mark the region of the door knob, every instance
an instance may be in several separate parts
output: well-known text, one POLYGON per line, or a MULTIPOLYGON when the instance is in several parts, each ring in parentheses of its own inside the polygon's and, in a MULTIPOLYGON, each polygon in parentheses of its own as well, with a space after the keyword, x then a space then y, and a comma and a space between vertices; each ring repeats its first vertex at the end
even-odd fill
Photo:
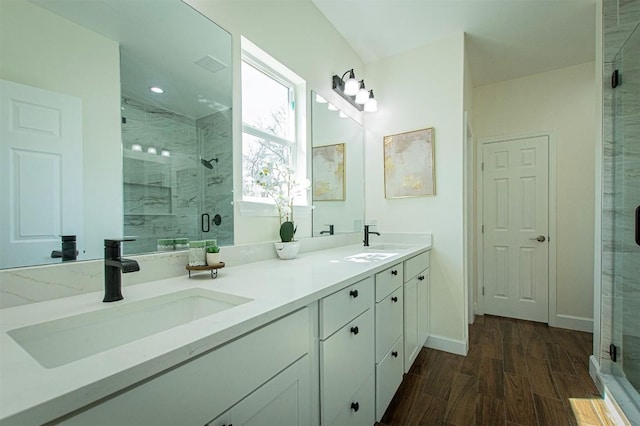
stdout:
POLYGON ((534 238, 529 238, 530 240, 534 240, 539 242, 543 242, 547 240, 546 239, 545 236, 541 235, 538 236, 534 238))

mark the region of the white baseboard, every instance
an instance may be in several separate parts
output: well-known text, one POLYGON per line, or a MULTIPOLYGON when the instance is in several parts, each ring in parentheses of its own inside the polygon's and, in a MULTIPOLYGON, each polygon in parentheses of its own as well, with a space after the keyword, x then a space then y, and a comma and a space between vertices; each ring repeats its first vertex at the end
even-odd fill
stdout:
POLYGON ((424 346, 429 348, 443 351, 460 355, 466 356, 467 352, 467 346, 465 342, 451 339, 442 336, 430 335, 426 342, 424 346))
POLYGON ((555 327, 585 332, 593 333, 593 319, 591 318, 580 317, 568 315, 557 314, 554 321, 550 321, 550 326, 555 327))

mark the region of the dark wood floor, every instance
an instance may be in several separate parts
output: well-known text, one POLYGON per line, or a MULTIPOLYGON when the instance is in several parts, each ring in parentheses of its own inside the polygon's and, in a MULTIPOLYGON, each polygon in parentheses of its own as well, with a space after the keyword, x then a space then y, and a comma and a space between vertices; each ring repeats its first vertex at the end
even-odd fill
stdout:
POLYGON ((469 328, 470 349, 466 357, 430 349, 423 348, 411 370, 407 375, 382 419, 381 425, 510 425, 612 425, 600 396, 588 373, 588 359, 592 349, 592 334, 549 327, 544 324, 491 316, 478 316, 469 328))

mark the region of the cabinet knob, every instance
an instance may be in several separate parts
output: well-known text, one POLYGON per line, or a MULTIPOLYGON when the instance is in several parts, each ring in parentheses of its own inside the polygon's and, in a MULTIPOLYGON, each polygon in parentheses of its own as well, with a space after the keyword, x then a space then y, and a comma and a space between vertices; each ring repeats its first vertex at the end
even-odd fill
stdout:
POLYGON ((422 281, 423 279, 424 281, 425 277, 426 276, 422 275, 418 277, 418 280, 422 281))
POLYGON ((359 403, 357 402, 352 402, 351 407, 351 409, 355 412, 357 412, 359 409, 359 403))
POLYGON ((392 270, 391 273, 392 275, 396 276, 398 275, 398 271, 396 270, 392 270))
POLYGON ((351 327, 350 331, 355 335, 357 335, 359 332, 359 328, 356 326, 352 326, 354 327, 351 327))
POLYGON ((392 351, 391 354, 394 358, 397 358, 398 356, 398 352, 396 351, 392 351))
POLYGON ((396 303, 394 302, 398 302, 398 298, 395 296, 394 296, 391 298, 392 302, 396 303))
POLYGON ((351 290, 349 294, 350 294, 351 297, 356 298, 358 297, 358 290, 351 290))

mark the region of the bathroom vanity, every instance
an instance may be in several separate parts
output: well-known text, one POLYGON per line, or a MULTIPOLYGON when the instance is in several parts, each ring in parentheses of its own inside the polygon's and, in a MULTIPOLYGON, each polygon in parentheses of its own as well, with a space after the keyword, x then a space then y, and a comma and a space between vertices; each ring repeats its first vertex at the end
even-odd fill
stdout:
POLYGON ((0 310, 1 377, 0 424, 163 424, 224 425, 233 424, 354 424, 370 425, 379 420, 428 335, 428 290, 430 240, 419 243, 405 244, 352 245, 301 254, 295 261, 269 260, 225 268, 225 274, 212 281, 206 274, 155 281, 123 288, 124 301, 104 305, 98 292, 0 310))

